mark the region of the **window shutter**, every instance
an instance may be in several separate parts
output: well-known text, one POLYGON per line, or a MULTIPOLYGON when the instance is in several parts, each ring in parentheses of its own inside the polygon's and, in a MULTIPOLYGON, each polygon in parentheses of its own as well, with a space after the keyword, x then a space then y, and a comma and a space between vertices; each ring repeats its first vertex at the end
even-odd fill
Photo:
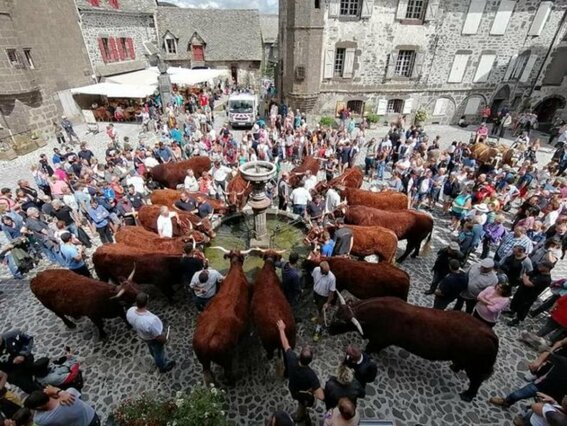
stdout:
POLYGON ((402 112, 404 114, 409 114, 412 112, 413 104, 413 98, 409 98, 404 102, 404 106, 402 112))
POLYGON ((116 39, 113 37, 109 37, 108 39, 108 43, 110 52, 110 56, 111 62, 118 61, 119 59, 119 53, 118 51, 116 39))
POLYGON ((122 61, 125 59, 126 59, 126 53, 128 53, 124 51, 124 46, 121 39, 120 38, 116 38, 116 45, 117 47, 119 60, 122 61))
POLYGON ((521 82, 527 82, 529 79, 535 64, 538 58, 538 56, 533 54, 529 57, 523 72, 519 80, 521 82))
POLYGON ((342 77, 347 78, 352 78, 353 76, 354 64, 355 53, 355 49, 353 48, 347 48, 345 51, 345 56, 343 69, 343 73, 342 77))
POLYGON ((540 5, 535 16, 532 24, 528 33, 528 35, 533 36, 539 36, 541 33, 546 22, 551 12, 553 5, 553 1, 543 1, 540 5))
POLYGON ((134 61, 136 57, 135 52, 133 41, 133 39, 131 38, 127 38, 126 41, 126 46, 127 44, 129 58, 134 61))
POLYGON ((471 0, 469 8, 462 31, 462 34, 477 34, 478 30, 483 14, 487 0, 471 0))
POLYGON ((325 55, 324 73, 323 77, 326 79, 329 79, 333 77, 334 72, 334 68, 335 50, 331 48, 330 48, 326 50, 325 55))
POLYGON ((436 18, 438 12, 440 0, 429 0, 427 3, 426 13, 425 14, 424 21, 434 21, 436 18))
POLYGON ((425 55, 421 52, 416 52, 415 57, 411 78, 418 79, 421 74, 425 55))
POLYGON ((474 78, 473 77, 473 82, 486 82, 488 79, 494 63, 496 56, 495 54, 483 54, 480 59, 474 78))
POLYGON ((466 105, 464 113, 466 115, 476 115, 478 112, 480 106, 481 100, 481 98, 477 97, 472 97, 474 98, 469 98, 466 105))
POLYGON ((119 9, 119 3, 118 1, 120 0, 108 0, 109 3, 111 7, 116 8, 114 9, 119 9))
POLYGON ((388 64, 386 72, 386 77, 387 79, 391 79, 394 75, 396 63, 397 62, 398 52, 396 51, 389 54, 388 64))
POLYGON ((377 107, 376 112, 377 115, 385 115, 387 111, 387 107, 388 101, 385 99, 380 99, 379 98, 377 107))
POLYGON ((400 20, 405 19, 406 19, 408 4, 408 0, 399 0, 396 15, 396 19, 400 20))
POLYGON ((516 2, 517 1, 511 0, 501 0, 500 5, 494 19, 493 25, 490 31, 490 35, 501 35, 505 34, 506 29, 513 12, 516 2))
POLYGON ((329 17, 338 17, 340 13, 340 0, 330 0, 329 7, 329 17))
POLYGON ((453 64, 451 70, 448 80, 449 83, 458 83, 462 82, 470 54, 456 54, 454 58, 453 64))
POLYGON ((518 57, 518 55, 513 55, 510 59, 504 78, 504 81, 509 81, 511 77, 515 65, 518 57))
POLYGON ((107 63, 109 58, 107 57, 107 53, 104 46, 103 39, 99 37, 98 40, 99 49, 101 54, 102 59, 105 64, 107 63))
POLYGON ((446 114, 449 103, 449 99, 445 98, 440 98, 438 99, 437 99, 434 107, 433 116, 442 116, 446 114))
POLYGON ((94 7, 100 7, 100 0, 89 0, 89 3, 94 7))
POLYGON ((372 15, 374 4, 374 0, 363 0, 361 15, 361 18, 370 18, 372 15))

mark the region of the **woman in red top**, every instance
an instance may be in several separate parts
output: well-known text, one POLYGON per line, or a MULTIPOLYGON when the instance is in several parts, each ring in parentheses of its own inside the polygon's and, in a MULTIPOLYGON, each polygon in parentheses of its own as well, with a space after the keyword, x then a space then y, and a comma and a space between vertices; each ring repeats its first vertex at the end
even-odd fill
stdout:
POLYGON ((565 295, 559 298, 550 312, 550 316, 542 328, 537 332, 537 336, 542 337, 549 335, 548 339, 553 343, 560 338, 567 329, 567 295, 565 295))

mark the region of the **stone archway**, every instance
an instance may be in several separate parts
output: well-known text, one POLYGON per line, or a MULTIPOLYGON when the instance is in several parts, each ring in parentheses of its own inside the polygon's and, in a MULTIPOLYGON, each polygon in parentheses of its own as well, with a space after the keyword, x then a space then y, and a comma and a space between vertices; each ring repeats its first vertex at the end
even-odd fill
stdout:
POLYGON ((509 85, 504 85, 495 94, 492 99, 491 106, 492 114, 495 115, 499 112, 502 107, 508 105, 510 96, 510 89, 509 85))
POLYGON ((537 104, 533 109, 534 113, 538 116, 538 122, 543 125, 547 124, 552 122, 555 115, 558 109, 563 109, 566 105, 566 101, 564 97, 557 95, 553 95, 545 98, 537 104))
POLYGON ((461 103, 457 109, 455 114, 453 118, 453 122, 457 122, 463 115, 466 121, 470 123, 475 123, 480 122, 480 112, 483 107, 487 104, 487 100, 485 96, 481 94, 472 94, 466 97, 461 103))
POLYGON ((440 96, 440 97, 429 102, 427 109, 428 109, 430 117, 429 121, 433 124, 450 124, 453 116, 454 117, 456 109, 456 102, 452 97, 448 96, 440 96))

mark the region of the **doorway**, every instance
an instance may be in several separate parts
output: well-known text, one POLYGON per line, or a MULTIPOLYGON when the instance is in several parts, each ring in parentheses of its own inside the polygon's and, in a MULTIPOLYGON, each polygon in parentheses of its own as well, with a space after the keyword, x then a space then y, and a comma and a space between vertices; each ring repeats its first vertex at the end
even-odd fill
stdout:
POLYGON ((238 66, 236 65, 232 65, 230 69, 232 79, 235 85, 238 85, 238 66))
POLYGON ((559 96, 552 96, 542 101, 536 105, 534 109, 534 113, 538 116, 538 121, 540 124, 551 123, 558 109, 565 108, 566 103, 564 98, 559 96))

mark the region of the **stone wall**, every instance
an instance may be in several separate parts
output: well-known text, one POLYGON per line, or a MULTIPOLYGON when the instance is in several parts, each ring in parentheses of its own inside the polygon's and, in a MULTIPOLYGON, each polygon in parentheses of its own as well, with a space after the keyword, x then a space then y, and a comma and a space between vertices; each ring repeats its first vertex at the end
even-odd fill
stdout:
POLYGON ((156 32, 152 14, 137 14, 95 10, 81 10, 82 29, 89 56, 98 76, 104 76, 134 71, 145 68, 146 64, 144 42, 156 43, 156 32), (132 38, 135 52, 135 60, 129 58, 118 62, 105 63, 102 56, 99 45, 99 38, 109 38, 107 37, 122 38, 132 38))

